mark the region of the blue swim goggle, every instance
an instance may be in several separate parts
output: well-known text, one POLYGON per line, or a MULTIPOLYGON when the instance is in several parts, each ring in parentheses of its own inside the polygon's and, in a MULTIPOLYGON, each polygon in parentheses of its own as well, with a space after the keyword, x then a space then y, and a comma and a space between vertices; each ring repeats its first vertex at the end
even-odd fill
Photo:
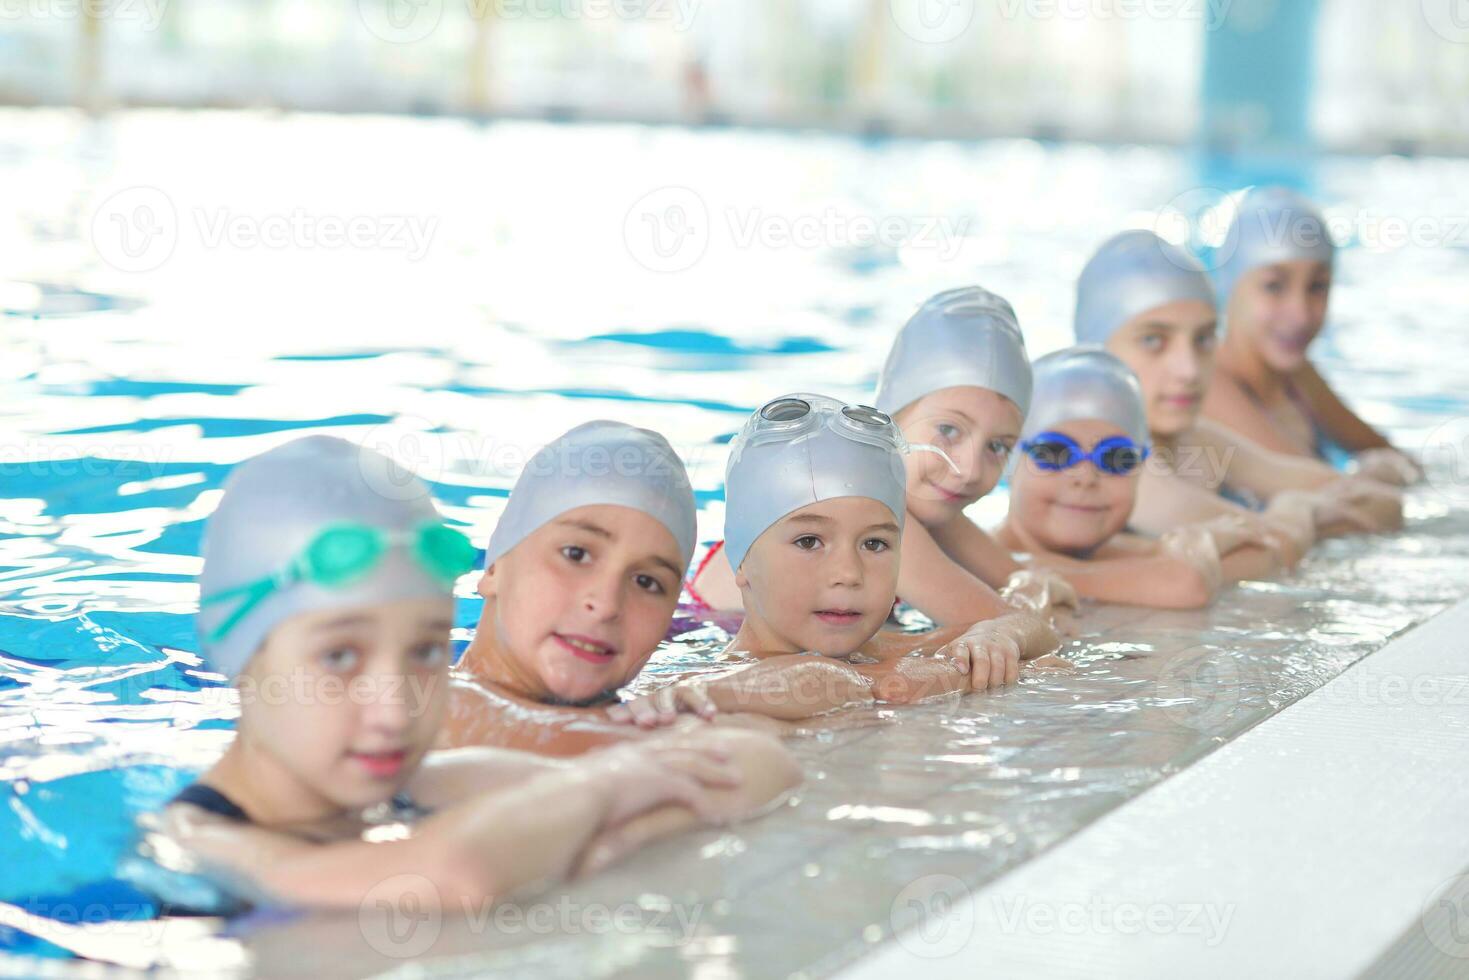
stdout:
POLYGON ((1059 471, 1068 469, 1088 460, 1100 471, 1112 475, 1125 476, 1138 468, 1150 455, 1150 449, 1125 436, 1113 436, 1101 440, 1089 451, 1084 451, 1078 442, 1063 433, 1046 431, 1022 442, 1020 448, 1044 471, 1059 471))
POLYGON ((782 397, 769 402, 758 411, 746 438, 746 445, 758 445, 763 442, 792 440, 824 425, 848 440, 864 443, 905 455, 913 451, 932 452, 942 457, 955 474, 962 472, 952 459, 939 447, 927 444, 909 444, 890 415, 870 406, 847 404, 826 396, 801 394, 782 397))
POLYGON ((429 522, 411 531, 394 532, 356 522, 341 522, 324 527, 282 570, 200 599, 201 608, 237 598, 240 605, 207 636, 210 643, 221 640, 244 618, 270 596, 302 581, 330 589, 345 588, 360 580, 377 567, 391 546, 406 546, 419 565, 447 588, 475 565, 476 551, 464 533, 439 523, 429 522))

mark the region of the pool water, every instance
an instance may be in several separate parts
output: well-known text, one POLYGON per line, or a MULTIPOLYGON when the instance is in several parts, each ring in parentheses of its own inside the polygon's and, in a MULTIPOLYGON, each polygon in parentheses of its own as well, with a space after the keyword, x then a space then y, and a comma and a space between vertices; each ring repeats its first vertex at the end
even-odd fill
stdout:
MULTIPOLYGON (((0 111, 0 175, 11 190, 0 218, 5 357, 0 362, 0 779, 0 956, 92 954, 133 964, 253 965, 265 973, 381 970, 408 954, 359 922, 319 916, 160 943, 106 922, 153 917, 152 903, 112 874, 136 815, 158 805, 216 758, 230 737, 234 702, 198 659, 191 625, 201 529, 231 464, 292 437, 325 431, 394 453, 428 478, 446 513, 483 545, 522 462, 552 436, 587 418, 614 417, 664 431, 690 462, 704 539, 719 537, 724 446, 750 409, 777 393, 810 388, 868 401, 888 342, 912 306, 939 289, 977 281, 1012 299, 1035 355, 1067 344, 1072 282, 1092 247, 1119 228, 1151 223, 1166 201, 1186 208, 1252 176, 1172 151, 1013 142, 921 142, 736 131, 230 113, 137 112, 94 123, 62 111, 0 111), (105 927, 46 931, 39 920, 105 927)), ((569 894, 582 905, 635 903, 643 928, 539 931, 446 921, 433 949, 469 972, 783 974, 830 972, 909 921, 937 874, 983 883, 1288 704, 1469 592, 1469 487, 1447 465, 1409 496, 1410 529, 1394 538, 1331 542, 1283 581, 1243 584, 1204 614, 1091 609, 1067 646, 1072 670, 1028 673, 1018 689, 901 712, 872 711, 793 743, 809 774, 800 795, 764 821, 669 842, 569 894)), ((1436 240, 1385 248, 1366 220, 1362 240, 1343 252, 1320 364, 1363 414, 1411 450, 1469 411, 1468 331, 1457 303, 1469 265, 1469 236, 1444 223, 1436 240)), ((1464 160, 1321 159, 1303 179, 1340 214, 1374 219, 1466 214, 1464 160)), ((694 624, 651 665, 655 675, 713 666, 721 625, 694 624)), ((466 642, 478 602, 461 582, 456 640, 466 642)), ((987 519, 1004 511, 1003 492, 976 508, 987 519)))

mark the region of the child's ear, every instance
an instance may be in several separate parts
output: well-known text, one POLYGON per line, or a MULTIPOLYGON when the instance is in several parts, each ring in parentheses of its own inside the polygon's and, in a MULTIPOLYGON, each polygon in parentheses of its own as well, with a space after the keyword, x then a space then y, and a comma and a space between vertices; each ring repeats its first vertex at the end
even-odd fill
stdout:
POLYGON ((743 563, 740 569, 735 571, 735 584, 742 592, 749 587, 749 582, 747 577, 743 571, 743 563))

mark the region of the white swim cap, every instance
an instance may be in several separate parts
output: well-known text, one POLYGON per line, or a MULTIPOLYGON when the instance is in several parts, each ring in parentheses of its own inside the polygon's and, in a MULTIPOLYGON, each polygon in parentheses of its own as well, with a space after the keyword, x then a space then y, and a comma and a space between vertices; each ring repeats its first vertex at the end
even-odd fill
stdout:
POLYGON ((1018 405, 1023 417, 1028 410, 1032 384, 1030 364, 1015 313, 1006 299, 976 286, 948 290, 927 300, 898 333, 880 376, 875 406, 890 415, 932 392, 951 387, 970 386, 993 390, 1018 405))
POLYGON ((696 530, 695 502, 685 466, 666 439, 656 432, 614 421, 598 420, 577 426, 538 451, 519 476, 486 550, 485 564, 487 568, 536 530, 569 510, 588 505, 618 505, 642 511, 663 524, 672 534, 686 567, 694 551, 696 530))
POLYGON ((1246 272, 1259 266, 1294 260, 1312 260, 1330 264, 1334 263, 1335 247, 1324 217, 1310 201, 1290 190, 1279 187, 1254 188, 1241 200, 1224 242, 1216 251, 1221 260, 1214 273, 1218 304, 1226 308, 1235 287, 1246 272))
POLYGON ((213 669, 234 679, 280 621, 304 612, 372 605, 403 599, 449 597, 455 577, 473 566, 473 549, 462 534, 445 527, 426 484, 379 453, 331 436, 310 436, 278 447, 237 465, 225 480, 223 499, 207 523, 202 543, 203 568, 199 577, 201 604, 197 619, 202 653, 213 669), (448 537, 448 569, 422 558, 424 551, 437 551, 448 537))
POLYGON ((1132 230, 1116 235, 1104 243, 1086 264, 1078 280, 1074 332, 1078 344, 1105 344, 1118 329, 1134 317, 1170 303, 1185 300, 1197 300, 1215 306, 1214 291, 1201 264, 1182 249, 1145 230, 1132 230))
POLYGON ((1134 373, 1118 358, 1098 346, 1076 346, 1045 355, 1034 363, 1035 391, 1032 411, 1022 432, 1022 441, 1072 420, 1097 419, 1115 424, 1139 445, 1146 448, 1151 443, 1140 383, 1134 373))
POLYGON ((863 406, 853 406, 823 395, 795 394, 772 400, 752 415, 734 439, 726 472, 726 554, 732 569, 738 570, 752 544, 763 532, 787 515, 812 503, 844 497, 869 497, 888 507, 900 527, 904 522, 906 473, 902 455, 907 446, 898 428, 885 413, 863 406))

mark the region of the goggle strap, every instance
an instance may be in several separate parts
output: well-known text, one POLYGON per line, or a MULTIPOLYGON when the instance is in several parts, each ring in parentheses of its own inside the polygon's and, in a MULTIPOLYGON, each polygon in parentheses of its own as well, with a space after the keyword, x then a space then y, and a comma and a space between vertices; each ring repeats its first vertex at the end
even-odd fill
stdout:
POLYGON ((946 463, 955 475, 960 475, 962 471, 947 453, 941 448, 931 444, 921 443, 909 443, 905 452, 921 451, 934 453, 941 457, 946 463))
POLYGON ((263 601, 279 588, 278 576, 272 574, 241 586, 218 593, 201 600, 201 606, 210 605, 239 596, 245 597, 232 613, 209 634, 210 642, 217 642, 225 636, 246 616, 263 601))

